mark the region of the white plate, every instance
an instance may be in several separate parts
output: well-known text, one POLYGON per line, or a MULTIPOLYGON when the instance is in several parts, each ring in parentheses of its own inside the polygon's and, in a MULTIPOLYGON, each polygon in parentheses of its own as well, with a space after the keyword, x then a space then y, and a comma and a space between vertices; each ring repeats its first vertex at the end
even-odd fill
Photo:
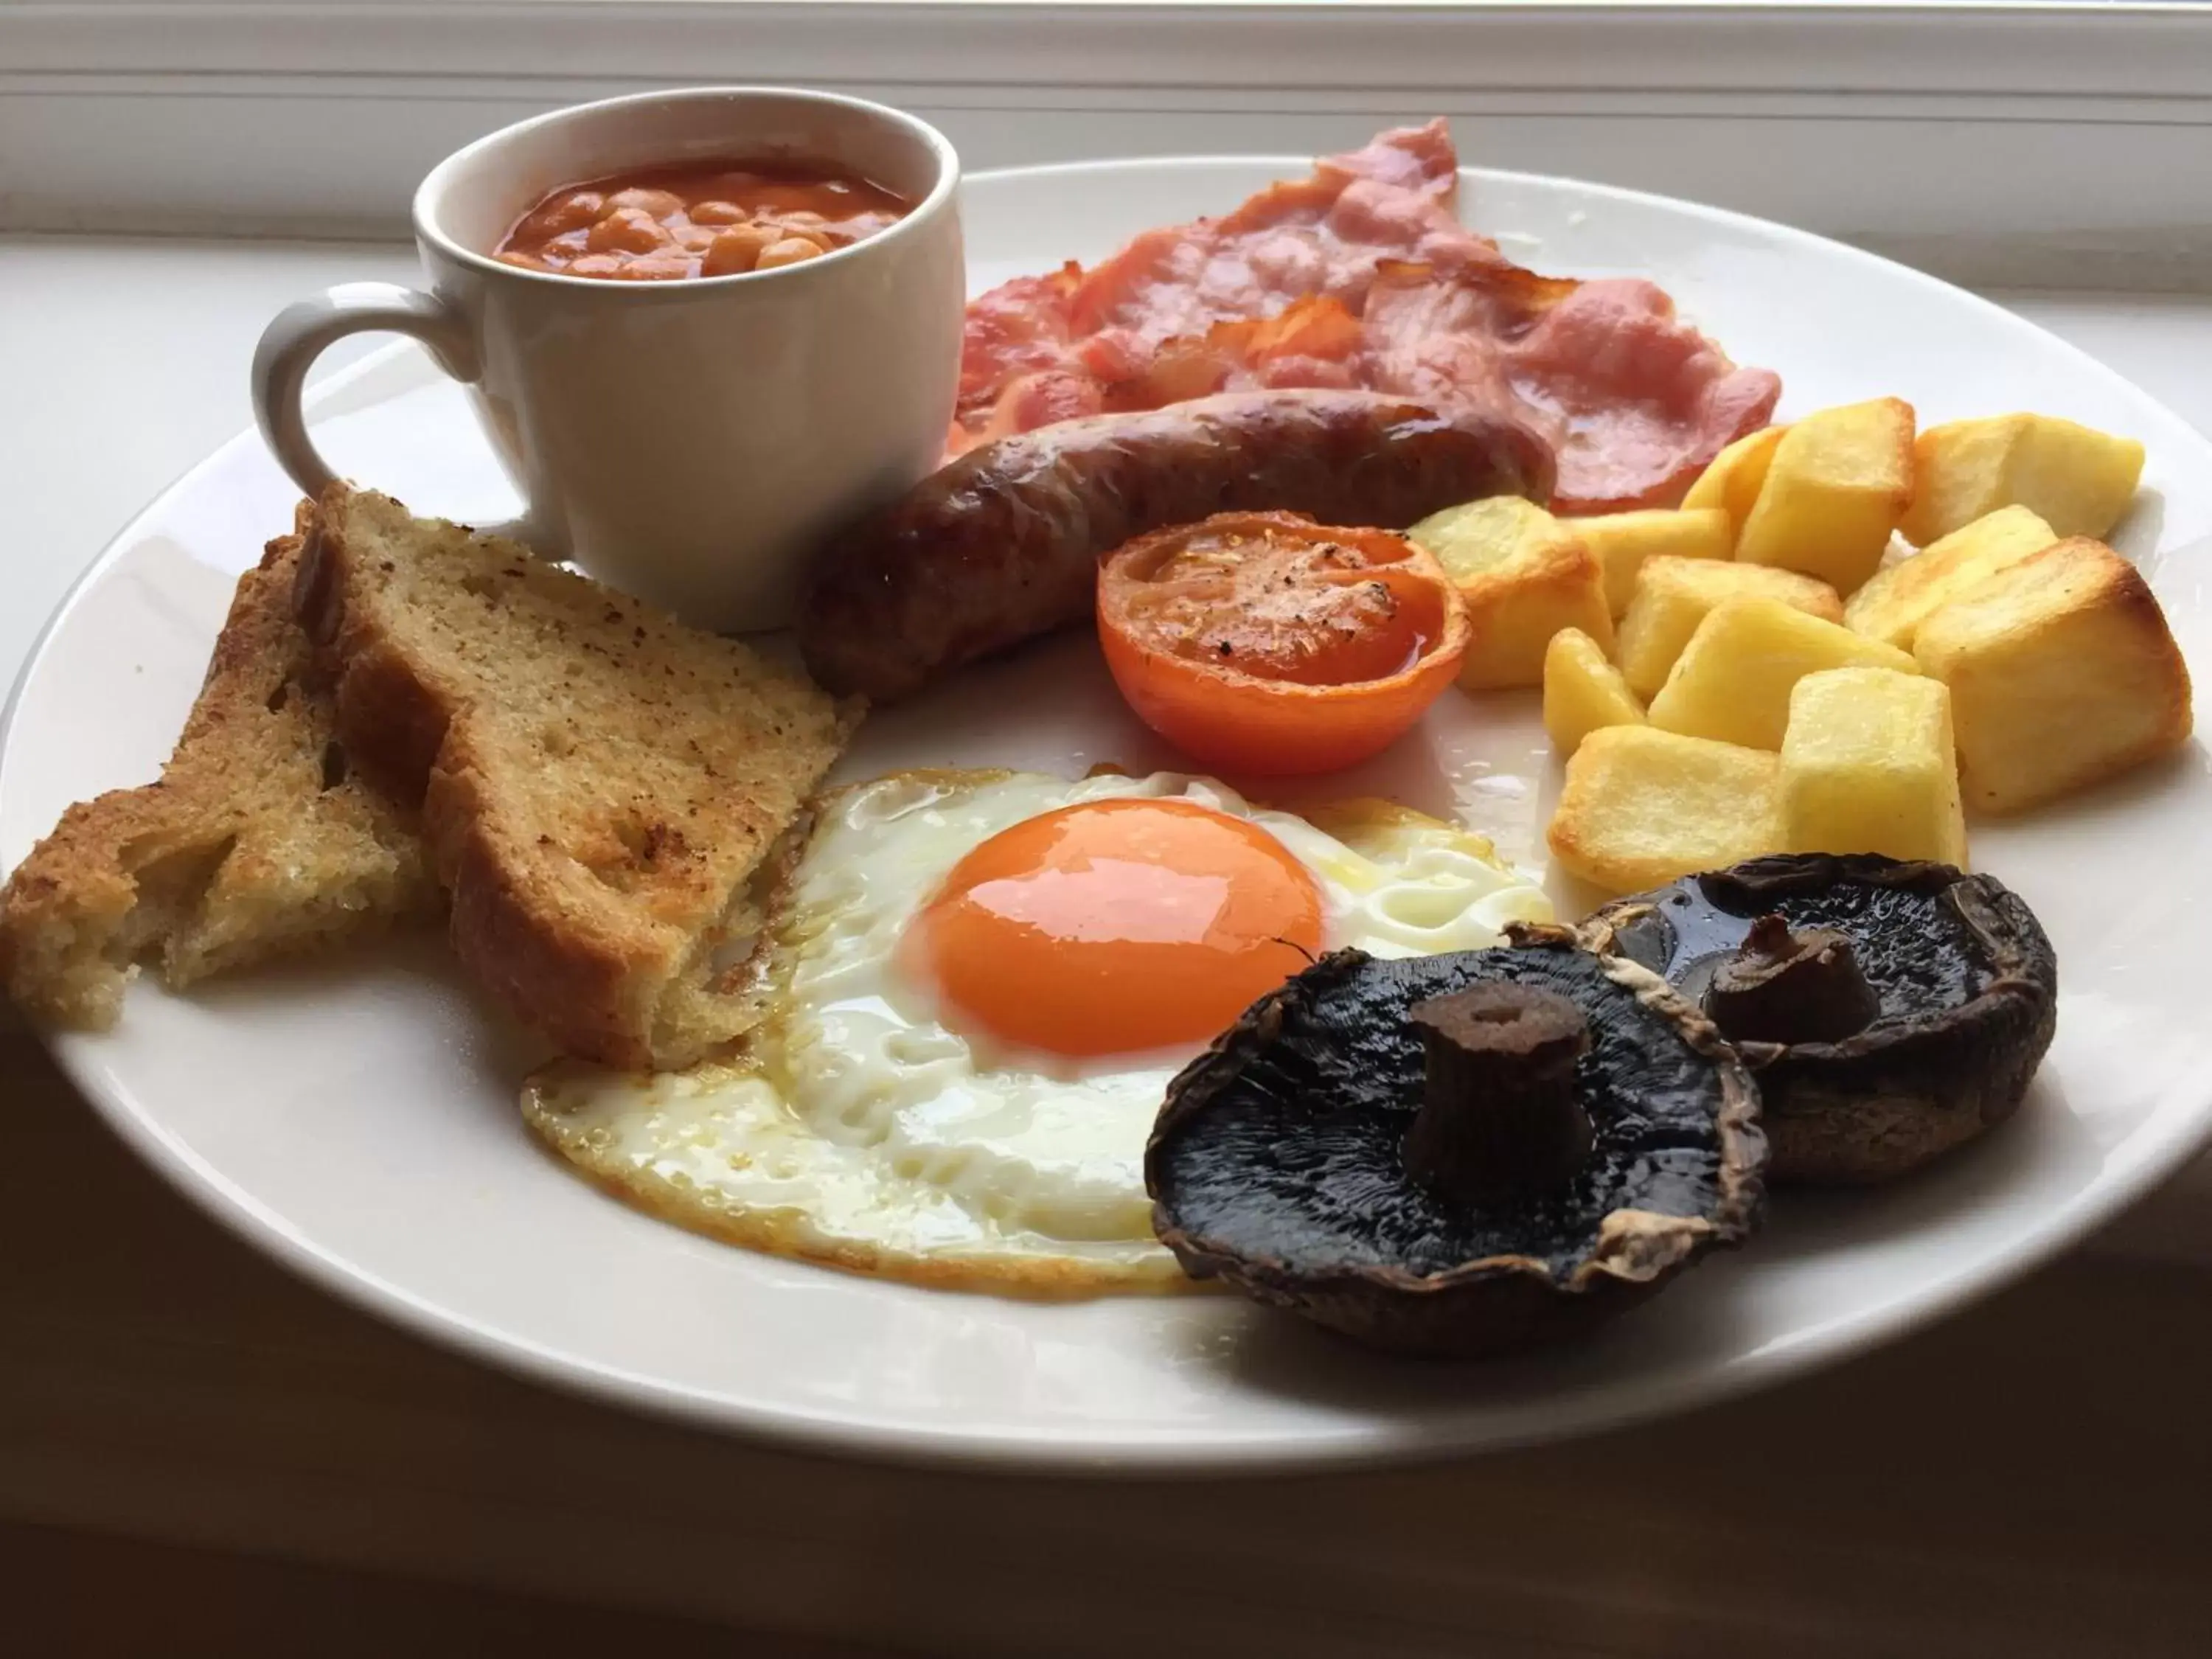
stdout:
MULTIPOLYGON (((432 943, 240 980, 182 1000, 142 983, 116 1033, 61 1040, 61 1060, 126 1139, 210 1212, 314 1280, 425 1334, 547 1380, 727 1427, 870 1453, 1125 1469, 1275 1465, 1477 1449, 1581 1431, 1716 1398, 1851 1352, 1960 1304, 2081 1236, 2188 1155, 2212 1107, 2212 1036, 2190 916, 2211 896, 2200 848, 2212 798, 2203 750, 2016 827, 1978 829, 1976 860, 2030 898, 2059 947, 2063 987, 2057 1044, 2017 1121, 1926 1177, 1861 1198, 1780 1194, 1753 1247, 1710 1263, 1584 1347, 1480 1369, 1375 1361, 1224 1299, 1188 1297, 1038 1305, 911 1289, 727 1249, 653 1220, 596 1193, 538 1148, 518 1120, 514 1089, 536 1050, 467 994, 432 943)), ((1838 245, 1714 210, 1577 183, 1471 171, 1464 211, 1517 257, 1547 271, 1653 275, 1740 360, 1783 373, 1784 414, 1887 392, 1913 400, 1925 422, 2032 406, 2142 438, 2150 449, 2144 496, 2117 539, 2148 569, 2187 653, 2202 664, 2212 629, 2198 544, 2212 529, 2212 449, 2179 419, 2069 345, 1946 285, 1838 245)), ((153 775, 193 695, 235 575, 289 520, 294 495, 250 433, 220 449, 131 524, 63 607, 24 672, 0 749, 0 867, 18 860, 70 800, 153 775)), ((873 721, 846 769, 861 774, 907 760, 1081 767, 1165 758, 1121 713, 1086 642, 1074 640, 974 678, 952 700, 873 721)), ((975 283, 1108 252, 1138 229, 1226 208, 1303 161, 1206 160, 1037 169, 975 179, 967 202, 975 283)), ((495 521, 514 507, 458 393, 410 346, 334 378, 319 398, 321 441, 339 467, 431 512, 495 521)), ((1448 696, 1426 729, 1342 792, 1380 783, 1429 808, 1454 810, 1533 859, 1551 776, 1531 697, 1470 705, 1448 696)))

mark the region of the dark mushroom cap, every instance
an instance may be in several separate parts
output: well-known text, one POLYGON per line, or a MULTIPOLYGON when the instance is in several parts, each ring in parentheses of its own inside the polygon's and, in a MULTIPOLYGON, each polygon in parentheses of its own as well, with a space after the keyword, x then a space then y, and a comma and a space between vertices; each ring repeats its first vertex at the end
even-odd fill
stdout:
POLYGON ((1559 1337, 1632 1304, 1712 1246, 1740 1241, 1759 1212, 1763 1157, 1756 1091, 1734 1053, 1654 974, 1580 950, 1566 929, 1522 928, 1513 946, 1390 961, 1338 951, 1262 999, 1172 1082, 1146 1155, 1157 1232, 1194 1277, 1222 1276, 1248 1294, 1376 1346, 1426 1354, 1490 1354, 1559 1337), (1425 1048, 1408 1017, 1415 1006, 1489 981, 1520 984, 1567 997, 1587 1019, 1590 1046, 1574 1064, 1573 1097, 1589 1120, 1590 1151, 1566 1179, 1510 1197, 1469 1203, 1438 1196, 1408 1173, 1404 1144, 1425 1095, 1425 1048))
POLYGON ((2054 1034, 2057 981, 2055 951, 2027 905, 1996 879, 1935 863, 1818 854, 1765 857, 1604 905, 1578 930, 1590 948, 1622 956, 1663 975, 1692 1002, 1705 1001, 1715 971, 1728 963, 1760 916, 1780 915, 1793 932, 1826 930, 1844 936, 1879 1009, 1868 1024, 1829 1042, 1770 1042, 1738 1033, 1734 1042, 1758 1078, 1774 1177, 1786 1181, 1869 1183, 1906 1173, 2006 1120, 2016 1108, 2054 1034))

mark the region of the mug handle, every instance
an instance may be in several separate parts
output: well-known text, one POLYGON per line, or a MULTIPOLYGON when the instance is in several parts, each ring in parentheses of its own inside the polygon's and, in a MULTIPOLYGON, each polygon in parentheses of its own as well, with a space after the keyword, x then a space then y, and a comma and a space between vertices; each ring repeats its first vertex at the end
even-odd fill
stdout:
POLYGON ((269 323, 256 348, 251 371, 255 419, 264 441, 296 486, 306 495, 317 498, 337 477, 312 442, 301 406, 307 373, 319 354, 340 339, 360 331, 383 331, 408 335, 423 344, 443 371, 463 383, 474 382, 482 372, 476 345, 464 320, 432 295, 388 283, 362 282, 338 285, 286 308, 269 323))

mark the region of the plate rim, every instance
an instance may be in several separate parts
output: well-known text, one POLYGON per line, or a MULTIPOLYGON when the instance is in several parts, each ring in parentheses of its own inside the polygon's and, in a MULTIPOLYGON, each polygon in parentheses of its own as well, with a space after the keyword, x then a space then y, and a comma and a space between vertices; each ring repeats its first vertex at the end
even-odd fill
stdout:
MULTIPOLYGON (((404 1332, 532 1383, 787 1451, 836 1454, 892 1463, 1004 1473, 1143 1479, 1283 1474, 1441 1462, 1563 1441, 1720 1404, 1906 1337, 2022 1279, 2134 1204, 2212 1140, 2212 1109, 2163 1127, 2154 1121, 2129 1139, 2136 1157, 2050 1216, 2029 1240, 1873 1306, 1716 1367, 1653 1380, 1632 1401, 1610 1389, 1560 1401, 1550 1414, 1464 1435, 1428 1420, 1383 1419, 1312 1431, 1299 1440, 1213 1438, 1199 1446, 1164 1436, 1070 1443, 1063 1431, 904 1427, 730 1398, 568 1353, 444 1308, 313 1242, 248 1194, 102 1079, 88 1051, 98 1035, 52 1031, 26 1022, 106 1127, 193 1207, 295 1277, 404 1332)), ((1772 220, 1659 193, 1548 173, 1462 166, 1462 184, 1498 183, 1572 191, 1662 210, 1850 258, 2004 319, 2120 386, 2212 450, 2212 438, 2093 354, 1990 300, 1878 253, 1772 220)), ((146 499, 76 578, 33 640, 0 712, 0 779, 3 781, 24 700, 67 619, 163 507, 256 434, 250 424, 210 450, 146 499)), ((1294 171, 1312 166, 1313 156, 1211 154, 1101 159, 987 170, 969 175, 964 185, 1236 167, 1294 171)), ((395 340, 316 381, 309 409, 410 355, 410 343, 395 340)))

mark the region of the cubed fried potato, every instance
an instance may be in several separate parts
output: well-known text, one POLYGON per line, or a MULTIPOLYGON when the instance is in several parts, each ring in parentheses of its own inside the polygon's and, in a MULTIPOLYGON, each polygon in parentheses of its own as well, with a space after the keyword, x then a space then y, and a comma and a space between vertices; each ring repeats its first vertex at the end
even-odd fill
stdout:
POLYGON ((1617 618, 1627 609, 1641 568, 1650 556, 1664 556, 1723 561, 1733 557, 1733 535, 1728 514, 1723 508, 1676 511, 1648 509, 1571 520, 1571 531, 1587 546, 1601 565, 1612 616, 1617 618))
POLYGON ((1878 572, 1845 603, 1844 623, 1858 633, 1910 651, 1921 623, 1942 606, 1972 592, 1977 586, 2060 539, 2049 525, 2026 507, 2012 506, 1998 509, 1936 540, 1917 554, 1878 572))
POLYGON ((1644 709, 1597 641, 1578 629, 1565 629, 1551 636, 1543 665, 1543 720, 1556 754, 1562 758, 1571 756, 1591 732, 1609 726, 1644 723, 1644 709))
POLYGON ((1435 555, 1453 579, 1469 615, 1473 632, 1458 679, 1462 690, 1473 691, 1540 684, 1547 642, 1561 628, 1579 628, 1609 649, 1613 629, 1601 568, 1573 529, 1540 507, 1516 497, 1499 497, 1462 505, 1432 515, 1407 532, 1409 538, 1435 555))
POLYGON ((1680 653, 1711 609, 1733 599, 1756 597, 1771 599, 1827 621, 1842 622, 1844 606, 1832 588, 1814 579, 1772 567, 1662 556, 1646 561, 1620 628, 1615 656, 1632 690, 1647 700, 1661 689, 1680 653))
POLYGON ((1966 867, 1966 842, 1948 688, 1935 679, 1880 668, 1843 668, 1808 673, 1794 686, 1781 756, 1780 783, 1784 850, 1805 853, 1875 853, 1905 860, 1929 860, 1966 867))
POLYGON ((1631 725, 1591 732, 1567 763, 1561 795, 1547 830, 1547 842, 1559 864, 1572 874, 1613 892, 1633 891, 1782 850, 1778 755, 1631 725))
POLYGON ((2057 538, 2106 537, 2124 514, 2136 492, 2146 454, 2142 444, 2053 416, 2017 413, 1940 424, 1920 434, 1915 447, 1916 495, 1902 526, 1908 539, 1923 546, 2004 507, 2025 506, 2049 524, 2057 538))
POLYGON ((1406 535, 1436 556, 1456 580, 1462 580, 1537 547, 1575 543, 1578 539, 1572 527, 1540 506, 1518 496, 1495 496, 1471 501, 1438 511, 1414 525, 1406 535))
POLYGON ((1722 509, 1729 514, 1731 542, 1739 535, 1762 489, 1778 444, 1787 428, 1770 426, 1734 441, 1723 448, 1692 485, 1680 504, 1685 510, 1722 509))
POLYGON ((1778 444, 1760 492, 1737 541, 1738 560, 1800 571, 1849 594, 1873 574, 1914 495, 1914 413, 1911 405, 1892 397, 1822 410, 1790 426, 1778 444))
POLYGON ((2040 551, 1933 614, 1919 629, 1915 652, 1923 671, 1950 688, 1962 786, 1969 805, 1990 813, 2015 812, 2118 774, 2183 744, 2191 731, 2191 682, 2186 666, 2148 585, 2128 561, 2094 539, 2073 538, 2040 551))
POLYGON ((1779 750, 1786 730, 1792 689, 1807 673, 1847 666, 1881 667, 1907 674, 1918 672, 1912 656, 1771 599, 1736 599, 1715 608, 1698 626, 1647 710, 1650 724, 1666 730, 1759 749, 1779 750))
POLYGON ((1599 566, 1579 542, 1536 549, 1458 585, 1473 629, 1457 680, 1466 691, 1538 685, 1542 680, 1544 659, 1550 640, 1563 629, 1576 628, 1609 647, 1613 632, 1599 566))

